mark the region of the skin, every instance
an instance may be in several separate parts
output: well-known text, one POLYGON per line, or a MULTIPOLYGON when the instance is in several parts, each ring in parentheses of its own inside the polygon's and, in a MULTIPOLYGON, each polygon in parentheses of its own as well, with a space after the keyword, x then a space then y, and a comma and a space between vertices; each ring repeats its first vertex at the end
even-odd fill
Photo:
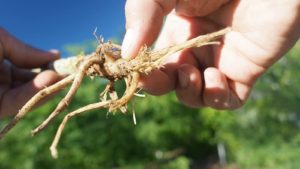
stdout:
POLYGON ((38 74, 31 71, 31 69, 45 66, 46 64, 59 58, 59 53, 55 50, 48 52, 42 51, 27 45, 18 40, 2 28, 0 28, 0 118, 16 114, 21 107, 35 94, 46 86, 53 84, 61 78, 53 71, 48 70, 42 72, 38 74))
MULTIPOLYGON (((126 59, 130 59, 136 55, 141 46, 145 44, 149 46, 157 39, 155 48, 158 49, 183 42, 196 36, 217 30, 229 26, 234 30, 224 37, 222 45, 205 47, 198 49, 185 50, 174 55, 167 59, 164 69, 155 71, 150 75, 141 78, 140 86, 151 94, 160 95, 175 90, 180 101, 187 106, 196 107, 208 106, 218 109, 236 109, 244 104, 256 80, 294 45, 300 36, 300 0, 295 0, 176 0, 126 0, 126 26, 127 30, 122 47, 122 56, 126 59), (163 16, 167 16, 163 30, 163 16)), ((0 118, 9 115, 15 114, 25 102, 41 89, 54 83, 60 79, 56 73, 48 70, 37 74, 30 72, 32 68, 40 67, 60 57, 57 51, 45 52, 29 46, 21 42, 0 27, 0 118)))
POLYGON ((286 52, 292 48, 300 36, 300 0, 294 0, 183 0, 127 0, 126 5, 126 27, 127 31, 122 46, 122 56, 127 59, 134 57, 142 45, 150 45, 156 40, 155 48, 158 49, 183 42, 196 36, 221 29, 225 27, 232 27, 233 30, 224 37, 221 45, 190 49, 179 52, 169 57, 166 62, 164 69, 153 72, 151 75, 142 77, 140 84, 148 93, 155 95, 160 95, 175 90, 179 100, 184 104, 190 107, 199 107, 208 106, 217 109, 235 109, 241 107, 247 99, 257 79, 271 66, 283 56, 286 52), (167 16, 164 26, 162 29, 163 17, 167 16))

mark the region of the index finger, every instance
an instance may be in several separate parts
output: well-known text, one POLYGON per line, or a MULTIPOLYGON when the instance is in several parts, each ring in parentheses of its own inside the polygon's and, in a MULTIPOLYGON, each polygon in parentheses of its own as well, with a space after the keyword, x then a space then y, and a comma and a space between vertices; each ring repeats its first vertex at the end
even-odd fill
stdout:
POLYGON ((54 60, 59 58, 59 53, 57 52, 47 52, 37 49, 26 44, 17 39, 10 34, 2 28, 0 26, 0 59, 3 60, 5 56, 5 58, 15 65, 21 68, 33 68, 40 67, 54 60))

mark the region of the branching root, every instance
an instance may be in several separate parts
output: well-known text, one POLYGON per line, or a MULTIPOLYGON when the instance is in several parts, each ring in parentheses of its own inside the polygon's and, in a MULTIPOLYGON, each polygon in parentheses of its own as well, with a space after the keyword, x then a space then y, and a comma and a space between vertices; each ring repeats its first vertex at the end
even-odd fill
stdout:
POLYGON ((80 108, 66 115, 63 120, 58 129, 50 148, 51 154, 55 159, 58 156, 56 148, 60 139, 63 130, 69 119, 84 112, 95 109, 103 108, 107 108, 109 112, 113 112, 120 111, 126 114, 127 110, 127 103, 135 96, 140 96, 137 94, 139 78, 141 74, 148 74, 157 69, 163 68, 164 59, 168 56, 174 53, 188 48, 199 47, 206 45, 213 45, 221 43, 216 41, 230 31, 230 28, 226 28, 219 31, 205 35, 200 36, 180 44, 159 50, 153 51, 146 47, 146 46, 142 48, 134 59, 128 60, 121 59, 121 47, 110 42, 104 43, 102 38, 98 40, 99 44, 94 53, 89 54, 84 57, 74 57, 55 61, 52 66, 60 75, 68 75, 65 78, 53 85, 45 88, 32 97, 19 111, 15 117, 0 131, 0 139, 2 139, 8 131, 14 127, 28 112, 32 110, 34 106, 47 96, 60 90, 72 83, 71 87, 66 95, 59 103, 53 112, 37 127, 32 131, 32 135, 35 135, 47 127, 70 103, 76 92, 80 86, 84 77, 85 76, 94 77, 96 76, 110 80, 103 91, 100 95, 100 102, 91 104, 80 108), (125 80, 126 88, 124 94, 119 98, 114 87, 115 82, 119 80, 125 80))

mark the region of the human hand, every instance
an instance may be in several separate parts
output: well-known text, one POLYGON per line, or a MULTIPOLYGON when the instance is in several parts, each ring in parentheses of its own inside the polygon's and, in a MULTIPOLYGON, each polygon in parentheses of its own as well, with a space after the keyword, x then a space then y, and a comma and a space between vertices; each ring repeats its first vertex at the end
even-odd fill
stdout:
POLYGON ((35 94, 46 86, 49 86, 61 78, 53 71, 48 70, 37 74, 31 71, 32 68, 38 68, 44 66, 48 63, 54 60, 59 58, 59 54, 57 51, 47 52, 42 51, 29 46, 21 42, 8 33, 4 29, 0 28, 0 118, 10 115, 16 114, 21 107, 35 94))
POLYGON ((289 50, 293 46, 300 36, 300 0, 294 0, 204 0, 127 0, 126 7, 126 25, 127 31, 123 43, 123 57, 135 56, 142 45, 151 45, 158 36, 162 25, 164 16, 168 15, 161 33, 154 48, 158 49, 180 43, 199 35, 215 31, 224 27, 230 26, 233 30, 225 36, 221 45, 190 49, 179 52, 169 57, 166 61, 164 69, 158 70, 149 75, 142 78, 141 85, 149 94, 160 95, 176 89, 177 98, 184 104, 191 107, 197 107, 208 106, 218 109, 234 109, 242 106, 245 102, 255 82, 266 70, 289 50))

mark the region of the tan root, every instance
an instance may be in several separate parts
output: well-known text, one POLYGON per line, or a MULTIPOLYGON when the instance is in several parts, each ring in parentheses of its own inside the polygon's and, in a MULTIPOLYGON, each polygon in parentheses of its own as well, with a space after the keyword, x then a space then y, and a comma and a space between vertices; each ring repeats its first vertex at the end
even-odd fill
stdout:
POLYGON ((161 68, 166 57, 181 50, 194 47, 200 47, 206 45, 220 44, 216 40, 230 31, 230 27, 220 31, 197 37, 181 44, 155 51, 151 51, 147 47, 143 47, 135 58, 127 61, 128 60, 121 59, 121 47, 110 42, 104 43, 103 40, 99 40, 99 45, 95 52, 84 57, 74 57, 65 59, 61 59, 53 63, 53 68, 60 74, 68 76, 55 84, 44 89, 39 92, 34 96, 22 107, 14 118, 0 131, 0 139, 4 137, 7 132, 11 129, 41 100, 45 97, 64 88, 71 83, 72 84, 67 94, 59 103, 53 112, 36 128, 32 131, 32 135, 35 135, 47 127, 70 103, 76 92, 80 86, 84 76, 88 76, 92 77, 97 76, 110 80, 106 87, 100 95, 100 102, 84 106, 66 115, 59 127, 50 148, 52 156, 55 158, 57 157, 57 150, 56 148, 64 128, 69 119, 73 117, 89 110, 101 108, 108 108, 108 111, 111 112, 119 110, 125 114, 127 111, 127 105, 133 96, 139 96, 136 93, 138 86, 139 78, 141 74, 148 74, 157 69, 161 68), (125 80, 126 84, 126 89, 123 95, 119 98, 114 88, 114 83, 118 80, 125 80))

